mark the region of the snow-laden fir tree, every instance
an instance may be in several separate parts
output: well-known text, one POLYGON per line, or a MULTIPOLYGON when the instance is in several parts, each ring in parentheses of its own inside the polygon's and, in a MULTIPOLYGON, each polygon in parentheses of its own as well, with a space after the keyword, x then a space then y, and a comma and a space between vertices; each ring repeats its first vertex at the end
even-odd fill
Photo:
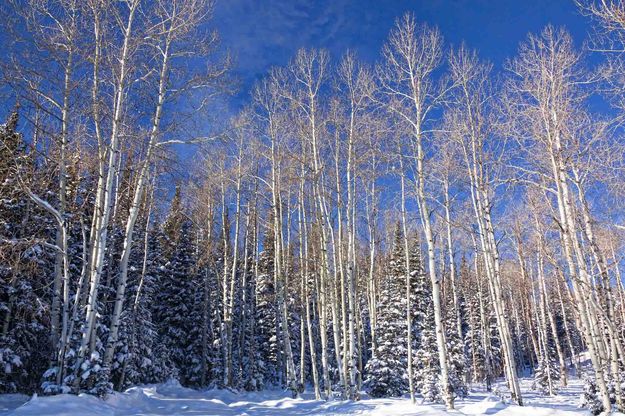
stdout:
POLYGON ((557 393, 557 384, 560 378, 560 374, 559 365, 556 358, 556 352, 553 339, 549 339, 546 343, 547 347, 547 351, 543 351, 540 355, 538 362, 538 365, 534 372, 534 378, 532 387, 545 395, 552 395, 557 393))
POLYGON ((241 389, 248 391, 254 391, 258 390, 262 384, 262 379, 259 380, 259 371, 257 367, 258 361, 258 349, 256 333, 256 311, 255 298, 256 290, 255 267, 255 259, 253 253, 247 253, 248 259, 248 269, 246 275, 247 284, 243 286, 244 296, 245 301, 242 307, 242 339, 240 355, 240 376, 238 382, 241 389))
POLYGON ((406 392, 408 388, 406 365, 407 342, 405 284, 406 280, 405 271, 405 258, 403 236, 400 226, 398 225, 395 234, 392 253, 390 257, 386 274, 380 283, 380 291, 377 308, 378 315, 377 320, 378 324, 376 328, 377 347, 372 354, 372 358, 366 363, 364 386, 367 393, 373 397, 393 397, 400 396, 406 392))
POLYGON ((274 266, 274 238, 272 228, 268 228, 263 240, 263 250, 259 256, 258 273, 256 277, 255 298, 256 302, 255 307, 255 342, 257 349, 255 366, 258 372, 253 383, 258 388, 270 387, 278 382, 278 334, 277 329, 278 325, 277 318, 275 285, 274 266))
POLYGON ((470 375, 470 383, 480 383, 486 381, 484 345, 483 346, 484 333, 481 325, 479 300, 475 294, 468 294, 466 301, 466 313, 467 329, 464 335, 464 342, 467 358, 468 368, 470 375))
POLYGON ((0 329, 0 393, 21 391, 30 393, 37 389, 40 380, 32 374, 42 374, 49 364, 49 319, 46 300, 49 292, 48 278, 53 275, 53 263, 54 251, 41 244, 53 235, 54 228, 48 214, 44 212, 31 201, 23 187, 27 187, 36 193, 45 192, 46 178, 51 172, 44 166, 38 167, 28 151, 22 134, 17 131, 19 117, 16 109, 0 127, 0 329))
MULTIPOLYGON (((467 386, 465 382, 466 362, 465 347, 463 339, 458 335, 457 327, 455 306, 450 296, 448 296, 445 322, 446 336, 449 365, 449 381, 453 394, 457 397, 466 397, 468 393, 467 386)), ((458 305, 462 308, 462 304, 458 305)))
POLYGON ((501 343, 497 326, 495 311, 491 309, 488 316, 489 317, 488 322, 488 337, 489 343, 487 347, 489 348, 488 357, 490 357, 490 361, 487 368, 490 370, 489 378, 493 380, 497 377, 503 374, 503 361, 501 343))
MULTIPOLYGON (((133 385, 163 382, 172 377, 177 377, 176 368, 171 365, 171 361, 168 354, 169 350, 160 341, 152 311, 156 297, 155 290, 158 285, 157 277, 160 276, 161 256, 160 243, 162 239, 158 232, 148 237, 148 253, 144 253, 142 244, 131 253, 128 291, 128 304, 124 310, 117 351, 112 371, 112 379, 117 390, 123 390, 133 385)), ((139 235, 137 241, 143 241, 146 235, 139 235)))
POLYGON ((201 359, 199 355, 201 339, 197 322, 201 315, 198 312, 198 302, 202 293, 195 268, 196 264, 193 228, 192 223, 184 218, 184 213, 179 209, 179 201, 173 205, 163 227, 165 248, 163 255, 168 261, 160 267, 158 275, 158 287, 156 295, 153 314, 157 325, 160 341, 168 350, 167 354, 171 360, 172 365, 177 369, 181 384, 193 386, 198 384, 201 359), (170 253, 171 257, 167 258, 165 253, 170 253))
POLYGON ((579 406, 588 410, 591 414, 595 415, 599 415, 604 411, 604 407, 601 401, 598 393, 599 393, 596 383, 593 377, 585 374, 584 379, 584 383, 583 392, 580 397, 579 406))
POLYGON ((438 358, 434 320, 434 311, 431 298, 425 297, 425 311, 419 346, 416 354, 417 358, 417 363, 415 375, 416 386, 425 401, 432 402, 439 402, 442 398, 442 394, 440 382, 440 368, 438 358))
POLYGON ((424 400, 432 402, 441 401, 440 369, 436 339, 433 304, 430 279, 426 274, 423 265, 418 238, 412 245, 410 257, 412 297, 411 302, 413 313, 412 321, 413 325, 414 355, 414 369, 415 391, 422 395, 424 400))

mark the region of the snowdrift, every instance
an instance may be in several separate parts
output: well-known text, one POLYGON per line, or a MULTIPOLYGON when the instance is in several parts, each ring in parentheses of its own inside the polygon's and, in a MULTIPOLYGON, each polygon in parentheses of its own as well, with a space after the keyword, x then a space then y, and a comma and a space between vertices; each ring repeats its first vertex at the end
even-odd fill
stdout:
MULTIPOLYGON (((415 406, 407 398, 387 399, 371 399, 366 397, 359 402, 315 400, 309 393, 300 398, 292 399, 283 391, 267 391, 252 393, 240 393, 224 390, 212 390, 198 391, 182 387, 175 381, 162 384, 130 388, 122 393, 117 393, 103 400, 87 395, 61 395, 46 397, 15 395, 0 395, 0 414, 5 415, 25 416, 70 415, 116 416, 127 415, 236 415, 259 416, 282 415, 372 415, 376 416, 411 415, 430 416, 449 415, 442 405, 423 404, 419 399, 415 406)), ((589 415, 585 410, 576 408, 582 383, 574 380, 569 387, 555 397, 544 397, 525 390, 525 399, 527 406, 521 407, 505 403, 497 396, 479 389, 472 390, 470 398, 457 401, 457 411, 452 414, 477 415, 520 416, 526 415, 542 416, 589 415)))

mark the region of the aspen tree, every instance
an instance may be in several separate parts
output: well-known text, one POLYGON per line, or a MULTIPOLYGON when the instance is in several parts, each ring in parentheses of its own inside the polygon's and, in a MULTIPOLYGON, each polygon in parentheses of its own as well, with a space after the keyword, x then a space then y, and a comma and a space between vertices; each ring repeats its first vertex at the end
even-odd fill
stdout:
POLYGON ((447 89, 438 90, 433 81, 433 74, 441 64, 443 41, 438 30, 418 25, 413 16, 407 14, 397 21, 383 50, 384 65, 378 68, 378 76, 380 95, 387 109, 400 123, 404 124, 410 133, 416 175, 415 184, 421 223, 427 246, 428 270, 432 286, 435 328, 444 398, 448 409, 454 409, 454 398, 449 385, 447 350, 442 318, 441 293, 441 279, 437 272, 434 238, 428 197, 426 188, 428 171, 424 142, 428 133, 427 123, 433 110, 438 106, 447 89))

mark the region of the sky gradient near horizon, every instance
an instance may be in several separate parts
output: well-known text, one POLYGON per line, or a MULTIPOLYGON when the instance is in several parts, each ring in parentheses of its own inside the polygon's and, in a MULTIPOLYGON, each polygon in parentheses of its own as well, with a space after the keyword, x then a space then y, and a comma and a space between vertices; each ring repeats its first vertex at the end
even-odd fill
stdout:
POLYGON ((234 101, 242 104, 248 100, 250 88, 256 80, 263 77, 271 66, 284 66, 300 47, 326 48, 336 60, 348 49, 355 50, 360 58, 369 62, 375 61, 396 18, 411 11, 419 21, 438 26, 449 45, 456 45, 464 41, 470 47, 478 50, 481 57, 494 63, 496 68, 516 53, 519 44, 530 33, 539 31, 546 25, 565 26, 572 34, 579 47, 593 26, 588 18, 581 15, 573 0, 529 0, 523 1, 499 0, 289 0, 217 0, 213 23, 221 34, 223 46, 233 51, 236 61, 235 73, 241 81, 241 87, 234 101))

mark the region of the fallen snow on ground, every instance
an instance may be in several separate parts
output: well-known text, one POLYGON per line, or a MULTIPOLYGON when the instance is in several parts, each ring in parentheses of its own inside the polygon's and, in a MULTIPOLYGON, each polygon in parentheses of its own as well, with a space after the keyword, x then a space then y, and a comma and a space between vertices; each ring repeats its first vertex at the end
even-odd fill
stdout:
MULTIPOLYGON (((267 391, 255 393, 236 393, 224 390, 198 391, 182 387, 174 381, 163 384, 132 388, 123 393, 117 393, 104 400, 87 395, 64 395, 29 398, 23 395, 0 395, 0 415, 31 416, 62 415, 124 416, 129 415, 242 415, 250 416, 309 415, 365 415, 388 416, 397 415, 408 416, 412 415, 435 416, 448 414, 442 405, 421 404, 419 399, 414 406, 408 398, 389 399, 377 399, 365 398, 357 402, 333 400, 329 401, 316 400, 306 392, 302 398, 292 399, 287 393, 280 391, 267 391)), ((452 414, 512 416, 551 416, 584 415, 590 414, 577 406, 582 387, 581 381, 574 380, 556 396, 544 397, 530 390, 530 380, 522 380, 525 406, 521 407, 503 402, 500 397, 481 388, 473 388, 469 398, 457 401, 457 411, 452 414)))

